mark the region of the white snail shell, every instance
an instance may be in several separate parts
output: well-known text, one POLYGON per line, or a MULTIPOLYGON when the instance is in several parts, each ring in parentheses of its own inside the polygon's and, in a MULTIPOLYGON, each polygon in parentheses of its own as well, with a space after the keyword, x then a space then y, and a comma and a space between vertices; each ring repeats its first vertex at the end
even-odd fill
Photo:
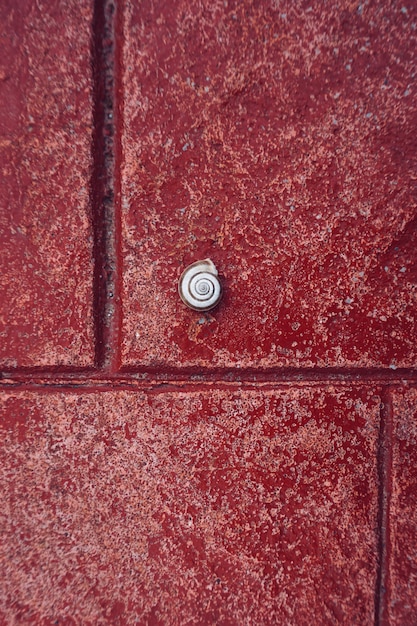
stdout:
POLYGON ((192 309, 198 311, 208 311, 215 307, 221 299, 222 291, 217 270, 213 262, 209 259, 205 259, 194 263, 187 267, 182 274, 180 279, 178 288, 180 297, 185 304, 192 309))

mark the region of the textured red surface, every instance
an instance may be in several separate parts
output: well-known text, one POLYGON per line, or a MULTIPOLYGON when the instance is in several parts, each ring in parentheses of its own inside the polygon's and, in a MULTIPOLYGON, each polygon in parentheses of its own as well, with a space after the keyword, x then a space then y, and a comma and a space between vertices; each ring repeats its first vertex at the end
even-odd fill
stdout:
POLYGON ((392 553, 388 593, 388 601, 390 624, 412 625, 417 623, 417 440, 417 390, 413 389, 406 392, 394 394, 394 435, 393 458, 393 487, 391 501, 391 517, 390 540, 392 553))
POLYGON ((92 249, 89 198, 91 167, 92 101, 90 44, 91 2, 86 0, 23 2, 0 2, 0 96, 2 103, 0 110, 0 265, 0 361, 3 366, 92 365, 94 355, 92 305, 92 249))
POLYGON ((126 0, 124 31, 124 165, 122 173, 124 257, 124 364, 272 367, 277 366, 412 366, 416 358, 416 122, 417 5, 392 2, 234 2, 145 0, 136 3, 126 0), (177 298, 176 281, 187 263, 211 256, 224 280, 225 299, 216 312, 202 316, 187 310, 177 298))
POLYGON ((415 87, 417 7, 387 0, 377 3, 189 0, 109 0, 56 2, 18 0, 1 3, 0 91, 6 104, 0 111, 1 206, 0 221, 0 364, 0 617, 0 626, 16 625, 271 626, 347 625, 414 626, 417 622, 417 543, 416 194, 416 98, 415 87), (210 256, 219 268, 226 292, 220 307, 207 315, 188 311, 177 295, 176 281, 187 263, 210 256))
POLYGON ((379 400, 372 390, 358 391, 351 387, 316 389, 306 387, 284 391, 203 391, 195 393, 126 393, 76 394, 3 393, 0 422, 1 436, 1 536, 14 539, 1 544, 1 585, 0 608, 3 623, 128 624, 372 624, 376 567, 377 470, 376 463, 379 400))

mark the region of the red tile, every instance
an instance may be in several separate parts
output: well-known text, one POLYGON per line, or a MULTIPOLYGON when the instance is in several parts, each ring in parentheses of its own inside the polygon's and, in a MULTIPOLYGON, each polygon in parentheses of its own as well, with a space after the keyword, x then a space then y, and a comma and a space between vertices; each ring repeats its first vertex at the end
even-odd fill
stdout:
POLYGON ((394 430, 392 489, 390 508, 390 528, 391 564, 389 573, 388 606, 390 624, 401 626, 417 624, 417 465, 417 389, 411 389, 406 391, 395 393, 393 402, 394 430))
POLYGON ((54 393, 11 392, 2 394, 1 429, 1 560, 0 618, 4 623, 161 624, 349 624, 373 624, 376 569, 377 472, 376 452, 379 400, 371 391, 331 386, 270 391, 204 390, 193 393, 54 393))
POLYGON ((88 0, 50 2, 43 0, 35 3, 19 0, 19 2, 2 2, 0 9, 1 36, 0 97, 3 103, 0 112, 0 266, 0 361, 3 366, 90 365, 93 359, 91 228, 89 199, 92 123, 91 38, 92 3, 88 0))
POLYGON ((417 102, 415 71, 417 56, 417 5, 393 2, 354 3, 340 0, 331 3, 233 2, 224 3, 156 0, 137 3, 127 0, 124 24, 124 112, 122 185, 124 254, 124 365, 160 365, 265 367, 274 366, 410 366, 416 364, 416 201, 415 190, 417 102), (188 263, 208 257, 216 263, 226 289, 223 303, 213 312, 204 316, 186 309, 176 293, 176 281, 188 263))

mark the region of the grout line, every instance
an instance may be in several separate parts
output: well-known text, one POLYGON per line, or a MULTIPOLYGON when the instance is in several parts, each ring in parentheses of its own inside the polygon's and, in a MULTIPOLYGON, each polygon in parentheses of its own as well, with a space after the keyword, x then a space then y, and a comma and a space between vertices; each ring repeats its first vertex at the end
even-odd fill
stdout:
POLYGON ((390 573, 389 572, 391 549, 390 526, 390 506, 392 486, 392 456, 393 434, 393 414, 390 388, 386 388, 382 391, 380 421, 380 431, 378 453, 379 495, 378 532, 379 536, 378 543, 379 560, 376 584, 375 603, 375 626, 388 626, 389 620, 390 573))
POLYGON ((216 382, 221 383, 256 383, 275 384, 279 382, 322 382, 326 383, 341 382, 364 384, 387 384, 400 385, 417 383, 417 370, 409 368, 394 370, 386 368, 291 368, 279 367, 267 369, 245 368, 220 368, 188 367, 166 368, 162 366, 113 371, 91 368, 54 367, 50 368, 22 368, 10 369, 0 372, 0 385, 7 380, 6 384, 39 381, 60 384, 70 383, 77 379, 79 384, 100 383, 105 381, 117 384, 123 382, 148 384, 152 382, 203 384, 216 382))
POLYGON ((391 389, 408 387, 417 385, 416 381, 401 379, 396 380, 392 379, 383 381, 379 378, 354 378, 350 377, 330 378, 324 378, 306 377, 302 378, 248 379, 204 378, 198 377, 178 378, 119 376, 108 376, 103 375, 94 377, 59 376, 49 377, 36 376, 28 377, 12 377, 0 379, 0 390, 32 391, 47 392, 59 390, 85 392, 120 391, 127 390, 131 391, 160 393, 167 392, 196 392, 210 389, 236 391, 286 389, 296 387, 318 387, 322 386, 335 387, 380 386, 389 385, 391 389))
POLYGON ((116 216, 119 200, 119 186, 115 175, 118 159, 115 155, 117 112, 115 105, 115 45, 114 28, 116 8, 112 0, 95 0, 94 4, 92 52, 93 60, 94 94, 94 109, 93 113, 94 127, 92 144, 93 162, 91 181, 91 195, 93 234, 94 282, 93 291, 95 330, 95 364, 97 368, 112 372, 118 367, 119 323, 118 315, 119 303, 119 255, 117 250, 119 238, 117 231, 120 219, 116 216))
POLYGON ((111 369, 112 374, 117 373, 121 366, 122 313, 123 254, 122 243, 122 194, 121 183, 122 145, 124 110, 123 87, 123 69, 122 54, 124 41, 123 20, 123 0, 118 0, 115 4, 115 13, 113 26, 114 38, 114 120, 115 125, 114 148, 114 231, 115 265, 114 303, 113 338, 111 369))

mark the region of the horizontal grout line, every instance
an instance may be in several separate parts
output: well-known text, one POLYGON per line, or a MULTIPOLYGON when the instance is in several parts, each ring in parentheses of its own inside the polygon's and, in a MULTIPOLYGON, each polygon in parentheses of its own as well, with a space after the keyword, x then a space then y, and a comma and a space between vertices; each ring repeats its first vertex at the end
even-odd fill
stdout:
POLYGON ((189 378, 239 380, 248 379, 253 380, 301 378, 322 379, 346 378, 355 379, 366 378, 390 380, 402 379, 417 380, 417 368, 398 368, 394 369, 385 367, 317 367, 313 366, 303 367, 240 368, 235 366, 229 367, 202 367, 196 366, 172 367, 161 365, 159 366, 139 366, 135 368, 123 368, 113 373, 101 368, 91 367, 74 368, 70 366, 30 367, 5 368, 0 371, 0 379, 5 378, 39 377, 50 378, 65 378, 70 379, 74 377, 97 380, 104 379, 120 380, 141 379, 182 379, 189 378))
MULTIPOLYGON (((64 393, 73 394, 119 393, 126 392, 139 393, 148 395, 180 393, 185 394, 201 393, 209 391, 234 393, 251 392, 273 392, 294 389, 303 389, 321 388, 322 390, 340 388, 352 389, 352 387, 371 387, 378 393, 382 392, 385 386, 374 382, 366 381, 360 384, 347 381, 328 382, 302 381, 303 382, 251 383, 202 383, 198 384, 180 383, 136 384, 114 384, 104 383, 92 385, 80 384, 48 384, 24 383, 9 385, 0 385, 0 393, 15 393, 28 392, 42 394, 64 393)), ((396 384, 390 384, 389 386, 392 390, 405 386, 403 382, 396 384)))
POLYGON ((28 369, 3 372, 0 376, 0 389, 18 388, 23 389, 34 389, 95 390, 99 391, 114 390, 151 390, 158 391, 171 390, 190 391, 205 387, 228 388, 274 388, 278 386, 303 385, 380 385, 400 386, 417 384, 417 371, 413 369, 390 370, 386 369, 336 369, 314 368, 290 369, 286 368, 260 371, 252 370, 227 369, 221 370, 179 368, 168 370, 146 370, 113 374, 98 370, 42 370, 28 369))

